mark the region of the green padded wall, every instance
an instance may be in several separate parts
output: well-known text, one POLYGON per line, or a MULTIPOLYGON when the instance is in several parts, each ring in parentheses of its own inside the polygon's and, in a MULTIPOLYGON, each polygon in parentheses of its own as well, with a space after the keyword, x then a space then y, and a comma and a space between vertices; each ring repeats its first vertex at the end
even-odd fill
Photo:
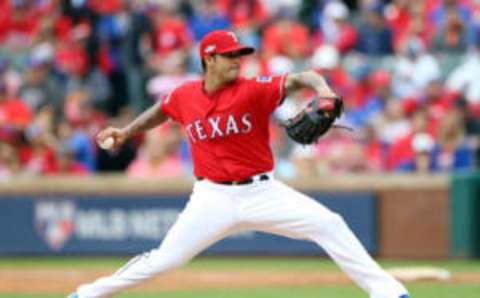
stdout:
POLYGON ((480 171, 475 173, 456 173, 452 176, 452 180, 450 194, 450 224, 451 244, 450 242, 452 256, 457 257, 480 257, 480 171))

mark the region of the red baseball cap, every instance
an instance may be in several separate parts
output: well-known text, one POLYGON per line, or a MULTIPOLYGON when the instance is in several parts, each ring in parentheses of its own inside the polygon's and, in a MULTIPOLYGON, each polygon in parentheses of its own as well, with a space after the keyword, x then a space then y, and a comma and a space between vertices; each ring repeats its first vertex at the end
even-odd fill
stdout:
POLYGON ((245 45, 240 44, 238 39, 234 33, 230 31, 221 30, 217 30, 209 33, 202 38, 200 45, 200 57, 203 59, 206 55, 220 54, 232 52, 238 52, 242 55, 247 55, 252 53, 256 50, 253 47, 245 45))

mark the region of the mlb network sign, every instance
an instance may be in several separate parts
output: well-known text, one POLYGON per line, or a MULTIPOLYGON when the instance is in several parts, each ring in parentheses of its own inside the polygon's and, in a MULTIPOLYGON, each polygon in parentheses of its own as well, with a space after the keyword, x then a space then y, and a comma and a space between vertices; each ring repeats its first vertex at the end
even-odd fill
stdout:
MULTIPOLYGON (((128 196, 102 196, 80 197, 74 195, 57 197, 40 197, 33 195, 22 197, 4 197, 0 200, 0 254, 32 254, 43 255, 66 254, 132 254, 152 249, 158 246, 177 219, 187 202, 188 195, 128 196)), ((207 254, 295 254, 317 255, 323 252, 312 242, 300 241, 254 231, 233 235, 215 244, 206 251, 207 254)), ((347 222, 370 253, 375 253, 376 247, 375 199, 372 194, 326 194, 318 193, 311 195, 329 208, 343 215, 347 222)))
POLYGON ((70 200, 58 201, 60 200, 43 201, 35 202, 35 207, 34 216, 35 226, 39 234, 50 247, 55 250, 60 250, 69 239, 74 238, 79 241, 112 241, 139 240, 148 240, 159 241, 164 237, 168 230, 174 223, 179 213, 179 208, 151 208, 147 209, 131 208, 126 209, 114 208, 95 208, 83 209, 77 206, 74 201, 70 200))

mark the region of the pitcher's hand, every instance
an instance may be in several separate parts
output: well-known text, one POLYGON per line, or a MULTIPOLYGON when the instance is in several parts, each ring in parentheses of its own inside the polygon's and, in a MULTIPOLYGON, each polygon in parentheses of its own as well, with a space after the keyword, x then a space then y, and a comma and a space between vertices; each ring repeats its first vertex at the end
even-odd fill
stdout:
POLYGON ((109 138, 112 138, 114 142, 113 143, 112 150, 116 150, 120 148, 126 141, 130 136, 127 130, 113 127, 107 127, 107 128, 99 132, 96 139, 99 146, 109 138))

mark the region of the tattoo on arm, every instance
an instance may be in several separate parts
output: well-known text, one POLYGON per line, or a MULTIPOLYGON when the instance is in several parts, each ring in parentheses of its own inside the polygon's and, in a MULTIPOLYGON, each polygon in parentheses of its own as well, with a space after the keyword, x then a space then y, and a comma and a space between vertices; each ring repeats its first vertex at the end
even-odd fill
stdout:
POLYGON ((288 75, 285 84, 285 88, 287 95, 306 87, 316 91, 319 95, 327 97, 336 95, 331 89, 328 85, 323 77, 319 74, 314 71, 306 71, 304 72, 296 73, 288 75))
POLYGON ((125 128, 129 136, 131 136, 139 132, 147 130, 155 127, 159 125, 167 120, 167 116, 161 111, 161 102, 159 101, 154 105, 140 115, 132 122, 128 125, 125 128))

